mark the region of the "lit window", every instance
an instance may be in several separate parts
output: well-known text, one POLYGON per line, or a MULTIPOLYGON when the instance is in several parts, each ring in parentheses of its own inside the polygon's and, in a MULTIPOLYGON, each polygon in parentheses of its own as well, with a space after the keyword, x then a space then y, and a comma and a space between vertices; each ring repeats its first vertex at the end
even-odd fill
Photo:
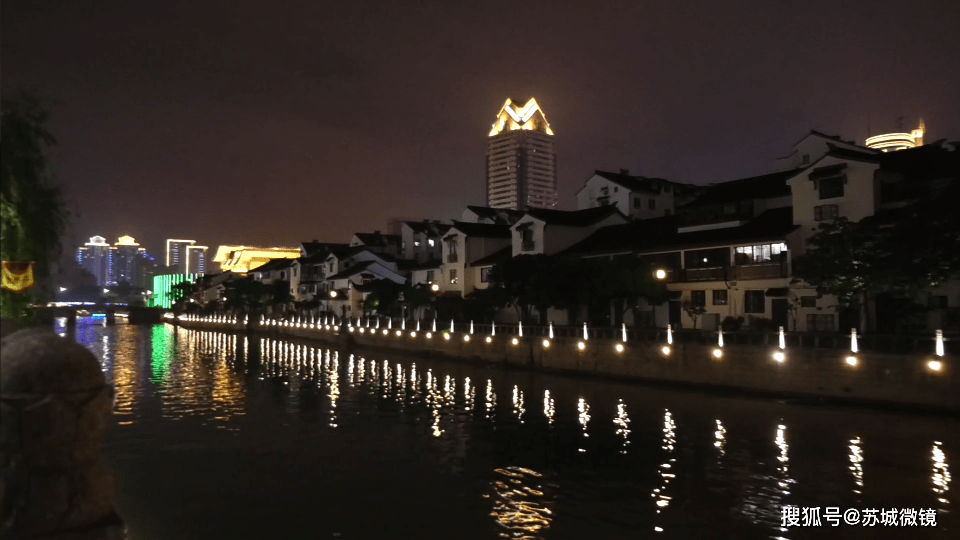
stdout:
POLYGON ((433 239, 428 239, 428 244, 430 247, 434 247, 435 245, 435 240, 433 239))
POLYGON ((765 292, 762 290, 747 290, 744 294, 744 313, 758 313, 760 314, 765 313, 765 292))
POLYGON ((712 301, 713 305, 728 305, 728 290, 712 290, 712 301))
POLYGON ((812 308, 816 307, 817 303, 817 296, 801 296, 800 299, 800 307, 807 308, 812 308))
POLYGON ((420 241, 414 241, 414 246, 416 247, 420 247, 421 244, 420 241))
POLYGON ((814 217, 816 221, 828 220, 838 218, 838 205, 821 205, 814 207, 814 217))
POLYGON ((457 274, 457 269, 451 269, 449 273, 450 273, 450 284, 457 284, 458 279, 457 274))

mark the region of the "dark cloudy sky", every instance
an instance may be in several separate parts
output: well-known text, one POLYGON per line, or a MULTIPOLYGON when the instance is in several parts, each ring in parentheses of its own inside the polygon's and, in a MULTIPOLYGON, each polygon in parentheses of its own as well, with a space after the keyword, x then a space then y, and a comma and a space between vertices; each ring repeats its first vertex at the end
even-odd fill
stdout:
POLYGON ((118 1, 2 0, 2 93, 7 97, 22 89, 34 89, 49 101, 58 177, 67 187, 77 216, 68 245, 99 233, 111 239, 130 233, 159 256, 164 237, 192 237, 212 247, 224 243, 296 245, 301 240, 347 241, 353 232, 385 229, 389 216, 456 218, 465 204, 483 204, 485 136, 505 98, 536 96, 555 132, 562 206, 573 209, 574 193, 595 169, 629 168, 634 173, 702 184, 764 173, 808 130, 816 129, 862 142, 869 132, 892 131, 901 115, 908 129, 922 116, 932 138, 960 139, 960 31, 960 1, 700 1, 480 2, 246 1, 118 1))

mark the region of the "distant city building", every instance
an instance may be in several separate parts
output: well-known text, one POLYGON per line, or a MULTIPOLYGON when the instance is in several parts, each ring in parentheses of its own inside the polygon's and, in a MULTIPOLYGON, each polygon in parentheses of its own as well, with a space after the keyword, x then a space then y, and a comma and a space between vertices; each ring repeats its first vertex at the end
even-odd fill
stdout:
POLYGON ((188 273, 189 257, 187 250, 188 247, 196 244, 196 240, 167 239, 166 244, 166 266, 178 273, 188 273))
POLYGON ((78 249, 77 260, 79 265, 93 275, 96 280, 98 286, 106 286, 110 284, 110 266, 111 250, 109 245, 102 236, 94 236, 83 246, 78 249))
POLYGON ((160 307, 166 309, 171 308, 176 295, 173 287, 184 282, 196 283, 202 276, 194 274, 165 274, 154 276, 151 288, 151 294, 147 303, 147 307, 160 307))
POLYGON ((109 281, 110 286, 125 283, 134 286, 141 286, 139 268, 142 258, 142 254, 146 251, 130 236, 121 236, 115 245, 110 248, 109 281))
POLYGON ((521 106, 509 98, 505 101, 489 134, 486 162, 487 207, 525 210, 529 208, 556 208, 558 200, 556 169, 556 159, 553 141, 554 134, 536 100, 532 98, 521 106))
POLYGON ((187 272, 185 273, 202 275, 206 273, 206 262, 208 246, 202 246, 190 245, 186 247, 187 259, 187 272))
POLYGON ((909 133, 891 133, 873 136, 865 140, 866 147, 873 149, 880 150, 884 152, 902 150, 924 145, 925 124, 921 118, 918 128, 913 130, 909 133))

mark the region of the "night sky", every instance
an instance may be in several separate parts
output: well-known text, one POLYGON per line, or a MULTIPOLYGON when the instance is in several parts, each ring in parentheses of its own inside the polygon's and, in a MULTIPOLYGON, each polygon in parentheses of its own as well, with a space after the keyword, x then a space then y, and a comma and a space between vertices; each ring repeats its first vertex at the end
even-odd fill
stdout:
POLYGON ((297 245, 301 240, 348 241, 352 232, 385 230, 388 217, 456 219, 466 204, 484 204, 485 137, 504 99, 536 97, 556 134, 561 208, 574 209, 574 194, 595 169, 629 168, 632 173, 703 184, 765 173, 811 128, 863 143, 865 136, 896 130, 899 116, 908 130, 923 116, 930 140, 960 138, 959 1, 670 1, 506 3, 405 2, 101 1, 2 0, 2 90, 4 97, 32 88, 47 100, 52 117, 49 127, 59 141, 54 153, 57 178, 67 187, 71 208, 78 214, 66 243, 68 252, 91 235, 133 235, 159 260, 166 237, 192 238, 211 247, 231 243, 297 245))

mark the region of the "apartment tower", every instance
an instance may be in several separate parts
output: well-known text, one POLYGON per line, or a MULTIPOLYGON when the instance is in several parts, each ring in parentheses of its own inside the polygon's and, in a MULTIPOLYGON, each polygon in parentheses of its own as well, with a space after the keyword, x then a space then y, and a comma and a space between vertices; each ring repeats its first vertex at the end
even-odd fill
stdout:
POLYGON ((489 134, 486 161, 487 207, 524 210, 530 208, 556 208, 558 200, 556 173, 556 159, 553 141, 553 132, 535 99, 531 98, 525 104, 509 99, 503 105, 489 134))

